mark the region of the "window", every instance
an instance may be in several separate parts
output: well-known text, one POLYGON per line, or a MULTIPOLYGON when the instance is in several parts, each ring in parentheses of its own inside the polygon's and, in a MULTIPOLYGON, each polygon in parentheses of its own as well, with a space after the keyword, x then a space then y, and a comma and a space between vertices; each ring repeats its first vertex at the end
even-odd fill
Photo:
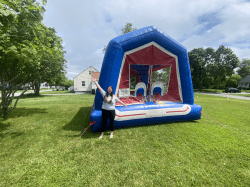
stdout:
POLYGON ((91 71, 89 71, 89 75, 91 75, 91 71))
POLYGON ((82 81, 82 86, 85 86, 85 81, 82 81))

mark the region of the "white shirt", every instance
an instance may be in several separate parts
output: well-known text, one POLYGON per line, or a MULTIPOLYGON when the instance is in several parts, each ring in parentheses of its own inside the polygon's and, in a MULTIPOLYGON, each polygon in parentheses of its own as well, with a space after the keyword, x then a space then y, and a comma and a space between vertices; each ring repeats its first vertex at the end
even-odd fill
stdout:
MULTIPOLYGON (((113 99, 111 103, 103 102, 102 109, 109 110, 115 110, 115 102, 119 102, 120 100, 114 95, 113 94, 113 99)), ((101 93, 103 97, 106 95, 106 92, 102 89, 101 93)), ((111 96, 108 96, 107 101, 110 101, 111 100, 111 96)))

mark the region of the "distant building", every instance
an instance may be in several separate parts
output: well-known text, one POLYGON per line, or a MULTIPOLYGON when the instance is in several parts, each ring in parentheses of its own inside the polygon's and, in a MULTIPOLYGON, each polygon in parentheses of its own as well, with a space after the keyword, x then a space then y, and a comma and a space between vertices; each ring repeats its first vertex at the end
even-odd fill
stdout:
MULTIPOLYGON (((16 88, 18 88, 18 90, 24 90, 25 88, 32 89, 30 86, 30 84, 26 83, 28 84, 25 84, 16 88)), ((7 83, 4 87, 5 87, 6 90, 9 90, 11 86, 7 83)), ((13 90, 15 90, 15 86, 14 85, 12 86, 13 90)), ((1 83, 0 81, 0 85, 1 87, 1 83)))
POLYGON ((44 88, 49 89, 49 85, 45 82, 40 84, 40 89, 46 89, 44 88))
POLYGON ((249 88, 250 86, 250 75, 246 75, 242 80, 238 82, 238 86, 242 88, 249 88))
POLYGON ((97 81, 99 80, 100 72, 99 72, 93 67, 91 66, 73 78, 74 80, 74 90, 76 94, 81 93, 92 93, 94 91, 95 93, 96 88, 97 88, 95 83, 94 82, 92 83, 91 79, 92 75, 97 81))
POLYGON ((70 92, 74 91, 74 86, 70 86, 68 89, 68 92, 70 92))

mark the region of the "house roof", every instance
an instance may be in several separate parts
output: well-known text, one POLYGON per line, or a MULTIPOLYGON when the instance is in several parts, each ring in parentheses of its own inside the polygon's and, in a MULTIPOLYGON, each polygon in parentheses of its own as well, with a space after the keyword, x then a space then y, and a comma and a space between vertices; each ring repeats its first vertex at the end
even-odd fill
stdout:
POLYGON ((91 78, 92 77, 93 77, 98 80, 99 80, 100 72, 92 72, 91 78))
POLYGON ((99 72, 99 71, 95 69, 95 68, 91 66, 89 67, 74 77, 73 79, 82 73, 86 71, 90 68, 92 68, 90 67, 94 68, 95 71, 98 72, 99 72))
POLYGON ((250 75, 245 76, 241 81, 238 82, 241 83, 250 83, 250 75))

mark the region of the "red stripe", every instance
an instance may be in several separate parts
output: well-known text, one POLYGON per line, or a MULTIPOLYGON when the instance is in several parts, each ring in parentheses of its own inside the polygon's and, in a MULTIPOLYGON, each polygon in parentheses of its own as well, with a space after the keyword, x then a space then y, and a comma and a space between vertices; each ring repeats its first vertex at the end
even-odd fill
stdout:
POLYGON ((133 116, 142 115, 146 115, 146 113, 141 113, 143 114, 139 114, 127 115, 123 115, 123 116, 115 114, 117 115, 115 116, 122 117, 133 116))
POLYGON ((188 110, 189 108, 188 106, 186 110, 178 111, 169 111, 165 113, 167 113, 180 112, 184 112, 188 110))

